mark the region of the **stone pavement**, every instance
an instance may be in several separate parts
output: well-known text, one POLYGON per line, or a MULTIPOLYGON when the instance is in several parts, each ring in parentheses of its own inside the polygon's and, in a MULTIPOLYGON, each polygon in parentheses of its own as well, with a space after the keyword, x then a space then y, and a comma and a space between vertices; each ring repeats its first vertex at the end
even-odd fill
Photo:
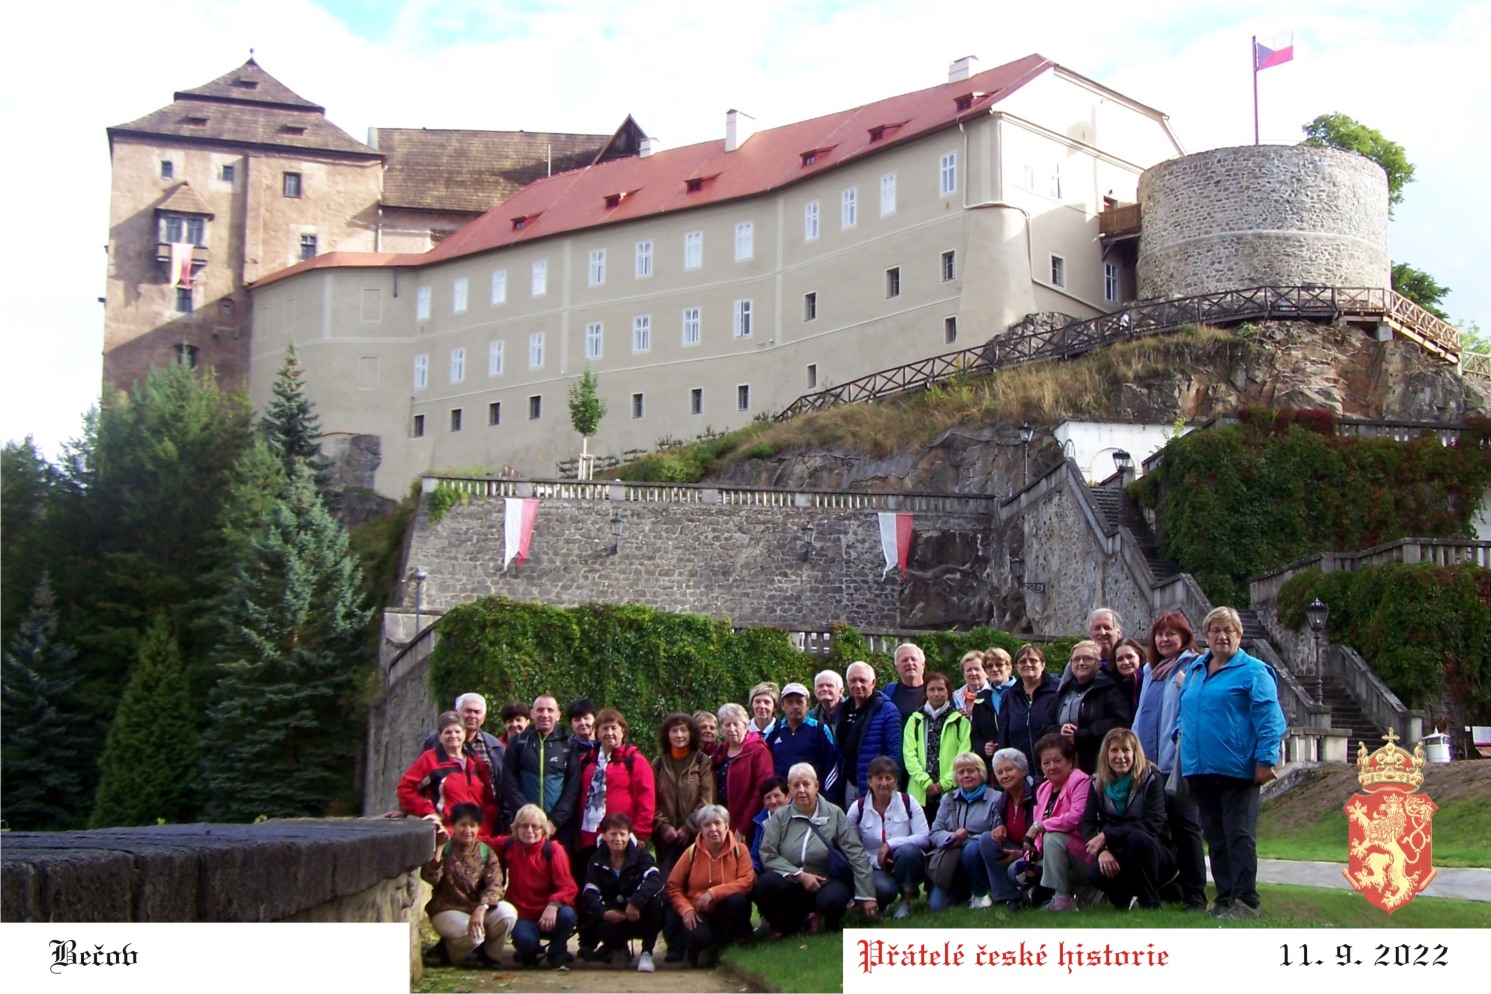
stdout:
MULTIPOLYGON (((1266 883, 1298 885, 1334 889, 1351 889, 1343 874, 1344 864, 1327 862, 1274 860, 1264 859, 1259 861, 1258 881, 1266 883)), ((1491 902, 1491 868, 1451 868, 1437 868, 1437 875, 1423 893, 1423 897, 1446 897, 1474 901, 1491 902)))

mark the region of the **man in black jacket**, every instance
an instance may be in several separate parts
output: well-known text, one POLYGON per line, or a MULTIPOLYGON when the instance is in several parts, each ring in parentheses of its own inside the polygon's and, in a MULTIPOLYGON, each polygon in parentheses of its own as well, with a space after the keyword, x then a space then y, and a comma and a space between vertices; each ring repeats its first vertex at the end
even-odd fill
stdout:
POLYGON ((567 828, 576 814, 581 785, 579 759, 571 737, 558 723, 559 705, 554 695, 544 694, 536 698, 531 709, 532 724, 507 745, 503 767, 503 813, 509 821, 525 803, 537 804, 548 816, 550 836, 564 838, 560 830, 567 828))

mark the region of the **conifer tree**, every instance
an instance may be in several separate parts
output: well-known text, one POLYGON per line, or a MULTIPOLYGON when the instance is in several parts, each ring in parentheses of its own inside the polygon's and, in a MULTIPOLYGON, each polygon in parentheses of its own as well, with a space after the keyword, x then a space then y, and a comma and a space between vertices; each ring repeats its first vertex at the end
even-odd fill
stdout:
POLYGON ((92 758, 78 736, 80 715, 73 698, 75 649, 56 640, 57 615, 55 598, 45 572, 37 586, 30 608, 0 666, 0 768, 3 772, 3 815, 11 828, 57 830, 78 827, 86 816, 87 800, 81 773, 92 758))
POLYGON ((177 642, 164 615, 156 615, 142 640, 138 659, 116 713, 100 763, 101 777, 89 826, 98 827, 154 824, 158 818, 179 822, 191 814, 198 738, 177 642))
POLYGON ((360 599, 361 572, 349 550, 348 537, 320 501, 310 467, 299 461, 292 466, 277 499, 247 542, 221 607, 222 638, 215 654, 217 679, 204 738, 204 813, 217 820, 323 814, 338 796, 352 792, 351 774, 356 752, 355 683, 366 652, 364 637, 369 616, 360 599))
POLYGON ((321 432, 320 422, 304 392, 303 370, 292 342, 287 348, 286 356, 272 389, 272 397, 260 423, 261 433, 288 473, 293 462, 304 461, 313 471, 317 487, 329 507, 335 508, 329 475, 331 462, 324 458, 319 439, 321 432))

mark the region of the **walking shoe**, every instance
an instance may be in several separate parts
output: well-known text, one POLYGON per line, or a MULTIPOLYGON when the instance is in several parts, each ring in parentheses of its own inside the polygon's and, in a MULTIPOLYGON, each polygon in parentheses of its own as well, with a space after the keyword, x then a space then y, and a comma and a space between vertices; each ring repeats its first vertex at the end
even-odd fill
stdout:
POLYGON ((970 910, 978 910, 991 908, 993 903, 991 896, 987 894, 979 896, 976 896, 971 899, 968 906, 970 910))
POLYGON ((1219 920, 1226 921, 1239 921, 1254 920, 1261 917, 1261 908, 1249 905, 1245 902, 1239 901, 1233 903, 1229 909, 1219 916, 1219 920))
POLYGON ((911 906, 910 901, 902 899, 895 907, 892 917, 897 920, 905 919, 911 915, 911 906))
POLYGON ((1073 896, 1056 895, 1041 910, 1051 912, 1074 912, 1079 910, 1077 899, 1073 896))
POLYGON ((1231 901, 1223 902, 1219 901, 1212 904, 1209 910, 1209 914, 1213 917, 1218 918, 1222 918, 1230 909, 1232 905, 1231 901))
POLYGON ((1131 899, 1128 905, 1128 910, 1131 911, 1139 907, 1139 899, 1137 895, 1130 898, 1131 899))
POLYGON ((655 972, 655 965, 652 953, 644 951, 639 956, 637 968, 637 972, 647 973, 651 973, 655 972))

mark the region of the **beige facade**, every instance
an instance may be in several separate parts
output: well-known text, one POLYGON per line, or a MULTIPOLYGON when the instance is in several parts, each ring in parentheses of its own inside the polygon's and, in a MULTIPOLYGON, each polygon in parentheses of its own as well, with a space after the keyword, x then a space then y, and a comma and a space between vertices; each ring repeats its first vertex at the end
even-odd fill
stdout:
MULTIPOLYGON (((602 455, 653 447, 658 439, 733 428, 783 408, 800 395, 889 367, 981 343, 1034 310, 1092 316, 1133 296, 1134 273, 1106 271, 1095 220, 1106 198, 1132 203, 1142 169, 1181 152, 1160 115, 1054 65, 982 114, 749 196, 574 230, 427 264, 335 264, 274 276, 256 288, 250 378, 254 402, 263 405, 288 343, 296 344, 324 429, 381 435, 383 460, 375 483, 379 492, 397 496, 419 473, 434 469, 511 469, 546 477, 579 450, 567 413, 567 390, 589 364, 609 409, 591 450, 602 455)), ((771 133, 760 133, 730 155, 746 156, 771 133)))

